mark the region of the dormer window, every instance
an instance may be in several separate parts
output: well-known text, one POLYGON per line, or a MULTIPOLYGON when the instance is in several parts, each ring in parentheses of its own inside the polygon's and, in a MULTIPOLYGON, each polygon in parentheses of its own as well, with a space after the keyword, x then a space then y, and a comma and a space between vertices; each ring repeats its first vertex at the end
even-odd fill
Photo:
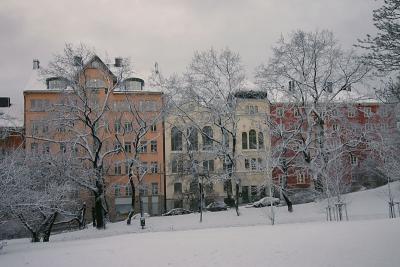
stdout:
POLYGON ((136 78, 129 78, 124 81, 124 90, 129 91, 140 91, 142 90, 144 85, 144 81, 142 79, 136 78))
POLYGON ((67 85, 67 81, 63 78, 59 77, 52 77, 54 78, 49 78, 46 80, 47 88, 48 89, 66 89, 67 85))

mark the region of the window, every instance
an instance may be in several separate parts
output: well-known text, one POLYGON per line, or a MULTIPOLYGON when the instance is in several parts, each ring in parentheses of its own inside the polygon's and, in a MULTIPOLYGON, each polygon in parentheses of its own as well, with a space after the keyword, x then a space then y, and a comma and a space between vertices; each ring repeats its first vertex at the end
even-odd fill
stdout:
POLYGON ((338 130, 339 132, 339 125, 337 124, 333 124, 332 127, 333 131, 337 132, 338 130))
POLYGON ((250 115, 257 114, 258 112, 258 106, 257 106, 249 105, 251 106, 246 106, 246 113, 250 115))
POLYGON ((261 132, 259 132, 258 137, 258 145, 259 149, 264 149, 264 140, 263 133, 261 132))
POLYGON ((249 135, 249 149, 257 149, 257 142, 256 131, 254 130, 250 130, 249 135))
POLYGON ((357 115, 354 114, 356 114, 356 110, 353 108, 349 108, 348 111, 348 116, 349 118, 353 118, 357 115))
POLYGON ((121 122, 119 121, 115 121, 114 126, 114 132, 117 133, 121 133, 122 131, 121 126, 121 122))
POLYGON ((297 175, 297 184, 305 184, 305 180, 306 176, 305 173, 301 172, 298 172, 297 175))
POLYGON ((62 153, 66 153, 67 149, 66 150, 66 145, 63 143, 58 144, 60 145, 60 152, 62 153))
POLYGON ((43 147, 42 153, 45 154, 49 154, 50 152, 50 144, 49 143, 45 143, 44 142, 43 147))
POLYGON ((114 193, 115 197, 119 197, 121 194, 120 186, 119 185, 115 185, 114 188, 114 193))
POLYGON ((157 141, 153 140, 150 142, 151 146, 151 152, 157 152, 157 141))
POLYGON ((249 159, 245 158, 245 169, 248 169, 246 170, 250 169, 250 164, 249 159))
POLYGON ((147 187, 147 185, 145 184, 143 184, 142 187, 139 188, 139 192, 141 196, 142 197, 146 197, 148 192, 147 187))
POLYGON ((39 130, 39 123, 36 121, 31 121, 32 134, 35 135, 33 134, 38 134, 39 130))
POLYGON ((125 188, 125 196, 132 196, 132 189, 130 185, 126 185, 125 188))
POLYGON ((172 160, 172 173, 182 173, 183 171, 183 162, 184 161, 180 160, 174 159, 176 160, 172 160))
POLYGON ((158 173, 158 163, 154 161, 152 161, 150 166, 151 170, 150 169, 151 173, 158 173))
POLYGON ((131 142, 125 142, 124 147, 125 152, 127 153, 131 153, 132 151, 132 146, 131 142))
POLYGON ((289 91, 293 91, 295 88, 295 81, 291 80, 293 81, 289 81, 288 86, 289 91))
POLYGON ((257 170, 257 159, 253 158, 250 159, 250 164, 251 170, 257 170))
POLYGON ((384 106, 381 106, 379 110, 380 111, 380 115, 383 117, 387 117, 389 115, 389 111, 388 107, 384 106))
POLYGON ((50 106, 50 104, 48 100, 40 99, 33 99, 30 101, 31 105, 31 111, 41 112, 42 111, 46 111, 50 106))
POLYGON ((157 131, 157 127, 156 124, 151 125, 151 129, 150 127, 151 132, 156 132, 157 131))
POLYGON ((171 150, 174 151, 181 151, 182 149, 182 132, 175 127, 174 126, 171 130, 171 150))
POLYGON ((48 79, 47 80, 47 88, 50 89, 65 89, 67 86, 67 81, 61 78, 50 78, 48 79))
POLYGON ((121 163, 115 163, 114 166, 114 174, 117 175, 121 175, 122 171, 121 167, 121 163))
POLYGON ((121 149, 121 144, 119 142, 115 142, 117 143, 114 143, 114 150, 119 152, 121 149))
POLYGON ((372 112, 371 107, 364 107, 364 116, 367 117, 371 117, 372 116, 372 112))
POLYGON ((207 161, 203 161, 203 170, 206 172, 214 172, 214 160, 205 160, 207 161))
POLYGON ((177 194, 181 194, 182 192, 182 183, 174 183, 174 193, 177 194))
POLYGON ((284 109, 282 108, 277 108, 276 111, 277 116, 279 117, 283 117, 284 115, 284 109))
POLYGON ((209 126, 205 126, 203 129, 202 142, 203 140, 203 150, 210 150, 212 148, 213 144, 213 139, 212 141, 213 135, 213 131, 211 127, 209 126))
POLYGON ((128 91, 138 91, 142 90, 142 82, 140 81, 130 80, 126 80, 124 83, 124 89, 128 91))
POLYGON ((139 104, 139 110, 142 112, 146 112, 157 111, 157 102, 148 100, 144 101, 140 101, 139 104))
POLYGON ((153 183, 151 184, 152 190, 152 195, 156 196, 157 194, 158 196, 158 183, 153 183))
POLYGON ((138 151, 139 149, 139 153, 146 153, 147 151, 147 141, 141 141, 140 144, 138 151))
POLYGON ((197 151, 198 149, 198 132, 196 128, 191 127, 187 129, 188 141, 188 150, 191 151, 197 151))
POLYGON ((242 149, 248 149, 247 142, 247 132, 242 132, 242 149))
POLYGON ((297 108, 294 108, 294 113, 293 111, 294 117, 298 118, 299 116, 300 118, 300 112, 299 108, 295 107, 297 108))
POLYGON ((133 128, 132 126, 132 122, 126 121, 125 124, 125 131, 128 132, 132 132, 133 128))
POLYGON ((351 155, 350 158, 351 165, 353 165, 354 166, 358 164, 358 159, 355 155, 351 155))
POLYGON ((148 166, 147 162, 141 162, 140 169, 140 174, 142 175, 146 174, 148 170, 148 166))

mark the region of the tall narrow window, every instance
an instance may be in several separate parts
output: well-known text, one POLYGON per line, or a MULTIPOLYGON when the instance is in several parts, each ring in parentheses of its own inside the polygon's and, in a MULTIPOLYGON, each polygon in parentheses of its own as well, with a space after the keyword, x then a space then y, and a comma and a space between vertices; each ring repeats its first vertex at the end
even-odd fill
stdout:
POLYGON ((213 142, 212 140, 213 136, 213 131, 211 127, 209 126, 205 126, 203 129, 203 133, 202 137, 203 141, 203 150, 210 150, 212 148, 213 142))
POLYGON ((181 151, 182 149, 182 132, 175 127, 174 126, 171 130, 171 150, 174 151, 181 151))
POLYGON ((247 142, 247 132, 242 132, 242 149, 248 149, 247 142))
POLYGON ((157 141, 156 140, 152 140, 151 143, 151 152, 157 152, 157 141))
POLYGON ((191 151, 197 151, 198 149, 198 132, 196 128, 191 127, 187 130, 188 138, 188 150, 191 151))
POLYGON ((258 145, 259 149, 264 149, 264 140, 263 133, 261 132, 259 132, 258 137, 258 145))
POLYGON ((257 142, 256 131, 254 130, 250 130, 249 135, 249 149, 257 149, 257 142))

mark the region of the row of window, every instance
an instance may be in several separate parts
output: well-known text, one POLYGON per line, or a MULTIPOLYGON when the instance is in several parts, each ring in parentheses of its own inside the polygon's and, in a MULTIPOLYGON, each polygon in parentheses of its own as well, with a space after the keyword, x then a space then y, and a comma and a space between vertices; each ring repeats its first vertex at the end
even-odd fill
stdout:
MULTIPOLYGON (((128 133, 133 131, 133 125, 132 121, 125 121, 122 125, 122 122, 118 120, 114 122, 114 132, 117 133, 121 133, 125 132, 128 133)), ((150 131, 152 132, 156 132, 157 130, 157 126, 158 125, 154 124, 150 126, 150 131)), ((107 127, 108 129, 109 131, 109 127, 107 127)))
MULTIPOLYGON (((148 151, 148 141, 141 141, 139 146, 138 148, 138 152, 141 153, 147 153, 148 151)), ((132 153, 132 148, 136 147, 134 142, 125 142, 124 145, 124 152, 128 153, 132 153)), ((151 142, 150 140, 150 152, 155 153, 153 152, 157 152, 157 142, 156 140, 152 140, 151 142)), ((118 142, 117 141, 114 145, 114 150, 118 151, 122 150, 121 144, 118 142)))
MULTIPOLYGON (((139 169, 139 170, 141 174, 152 173, 158 173, 159 171, 159 166, 158 162, 154 161, 152 161, 148 167, 148 162, 141 162, 139 169)), ((117 175, 122 175, 122 169, 123 163, 119 162, 115 162, 117 163, 114 163, 114 174, 117 175)), ((129 174, 130 167, 130 163, 129 162, 125 162, 127 163, 124 163, 124 174, 129 174)))
POLYGON ((259 132, 258 135, 258 143, 257 140, 257 135, 256 131, 252 129, 252 130, 249 131, 249 133, 245 132, 242 132, 242 149, 264 149, 264 137, 262 132, 259 132))
MULTIPOLYGON (((113 108, 111 109, 114 111, 131 112, 129 111, 138 112, 154 112, 159 110, 160 108, 157 101, 147 100, 139 101, 138 104, 126 101, 127 100, 117 100, 112 102, 112 104, 108 106, 113 108)), ((52 106, 51 102, 47 99, 31 99, 30 102, 31 107, 29 111, 36 112, 41 112, 48 111, 52 106)), ((98 99, 93 98, 93 104, 98 104, 98 99)))
POLYGON ((128 101, 122 100, 118 100, 120 101, 114 101, 112 105, 114 111, 131 112, 129 111, 136 112, 153 112, 158 111, 160 107, 159 106, 157 101, 147 100, 139 101, 138 105, 134 103, 132 103, 128 101))
MULTIPOLYGON (((49 154, 50 152, 50 142, 45 142, 41 144, 41 151, 39 151, 39 144, 35 142, 32 142, 30 148, 31 148, 31 152, 35 153, 39 153, 40 152, 43 154, 49 154)), ((59 152, 64 153, 68 152, 67 151, 67 145, 64 143, 59 143, 59 152)), ((79 147, 75 146, 72 148, 72 152, 74 153, 78 153, 78 148, 79 147)))
MULTIPOLYGON (((372 117, 374 113, 371 107, 363 107, 362 109, 350 108, 347 109, 347 116, 350 118, 355 118, 358 113, 359 112, 360 112, 367 118, 372 117)), ((380 107, 379 109, 379 113, 381 117, 385 117, 389 116, 390 112, 390 110, 386 107, 380 107)), ((277 108, 276 109, 276 116, 281 118, 285 116, 285 110, 283 107, 279 107, 277 108)), ((300 109, 298 108, 293 108, 293 116, 296 117, 300 117, 300 109)), ((338 110, 336 109, 334 109, 330 111, 329 112, 332 117, 338 116, 338 110)), ((322 111, 321 114, 322 117, 326 117, 327 112, 322 111)))
MULTIPOLYGON (((124 185, 126 186, 118 185, 114 185, 114 193, 115 197, 119 197, 123 196, 121 188, 124 192, 124 196, 132 196, 132 189, 130 185, 124 185)), ((151 195, 155 196, 159 195, 159 184, 157 183, 151 183, 151 195)), ((143 197, 148 196, 148 187, 145 183, 141 188, 139 188, 140 193, 143 197)))
MULTIPOLYGON (((193 127, 189 127, 186 131, 185 139, 188 151, 199 151, 199 133, 197 129, 193 127)), ((183 132, 176 127, 171 128, 171 151, 182 151, 183 147, 183 132)), ((202 150, 211 150, 213 146, 213 129, 209 126, 205 126, 202 130, 201 134, 202 138, 202 150)), ((229 145, 229 139, 227 134, 224 134, 223 141, 227 147, 229 145)))
MULTIPOLYGON (((182 160, 178 159, 174 159, 171 163, 171 172, 175 174, 176 173, 190 172, 190 169, 194 167, 195 166, 189 166, 188 167, 189 163, 185 167, 185 162, 182 160)), ((198 171, 201 172, 214 172, 214 160, 204 160, 206 161, 202 161, 201 165, 196 161, 193 162, 194 165, 196 165, 198 171), (199 168, 203 167, 202 168, 202 169, 199 168)))

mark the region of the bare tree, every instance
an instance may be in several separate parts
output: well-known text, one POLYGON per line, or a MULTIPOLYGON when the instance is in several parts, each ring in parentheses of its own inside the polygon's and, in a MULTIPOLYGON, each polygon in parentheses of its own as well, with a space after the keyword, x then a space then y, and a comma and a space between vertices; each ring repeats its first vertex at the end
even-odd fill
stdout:
POLYGON ((42 238, 44 242, 48 242, 52 228, 58 217, 79 218, 78 210, 80 205, 76 195, 78 188, 68 177, 81 175, 79 172, 83 169, 79 162, 74 162, 73 159, 62 156, 55 156, 36 154, 30 154, 26 155, 21 151, 16 151, 0 161, 1 168, 0 175, 0 200, 1 198, 0 211, 1 215, 5 217, 14 217, 19 219, 24 226, 30 233, 32 238, 32 242, 39 242, 42 238))
POLYGON ((52 111, 47 118, 44 118, 44 125, 50 122, 49 130, 52 134, 49 138, 47 134, 39 135, 33 132, 29 137, 33 139, 60 145, 62 151, 67 147, 73 151, 79 159, 83 161, 94 174, 91 179, 86 180, 75 177, 75 182, 92 193, 94 197, 94 209, 95 217, 94 225, 98 228, 105 228, 105 216, 108 209, 105 194, 106 190, 105 175, 107 171, 107 160, 120 150, 108 144, 115 142, 115 137, 109 130, 109 117, 107 112, 110 108, 110 97, 115 90, 119 90, 123 86, 123 82, 131 73, 131 68, 128 60, 121 59, 111 73, 109 66, 103 63, 100 58, 95 55, 93 50, 84 45, 74 46, 67 43, 63 53, 56 54, 50 62, 48 68, 42 69, 42 74, 46 79, 49 88, 58 90, 58 102, 52 105, 52 111))
POLYGON ((329 179, 328 168, 333 149, 327 144, 336 143, 334 151, 353 141, 348 139, 337 142, 340 138, 335 132, 335 127, 342 119, 343 104, 338 105, 338 102, 353 103, 361 98, 354 86, 363 81, 367 76, 369 69, 357 56, 353 51, 343 51, 330 31, 306 32, 299 30, 290 35, 288 40, 282 37, 273 49, 273 55, 267 64, 261 66, 257 69, 256 76, 258 85, 267 91, 270 102, 276 106, 275 116, 279 119, 274 121, 277 127, 273 127, 272 132, 278 130, 278 145, 275 154, 278 158, 275 163, 283 172, 287 176, 288 163, 293 163, 292 167, 308 172, 308 176, 312 177, 317 188, 324 190, 329 190, 324 182, 329 179), (286 126, 282 118, 288 116, 288 110, 295 119, 286 126))
MULTIPOLYGON (((236 196, 235 205, 238 216, 239 214, 239 177, 235 174, 238 156, 237 149, 238 116, 237 118, 236 107, 237 107, 235 93, 243 89, 245 77, 244 70, 239 55, 226 48, 226 49, 219 51, 212 49, 202 52, 196 52, 189 67, 182 80, 181 89, 178 100, 185 104, 192 103, 196 106, 203 112, 209 114, 209 123, 211 123, 212 127, 217 129, 219 138, 208 136, 212 142, 214 146, 213 148, 224 163, 225 179, 225 183, 227 190, 227 201, 232 200, 232 184, 235 184, 235 192, 236 196)), ((207 135, 203 130, 204 125, 200 125, 196 124, 196 118, 191 114, 183 109, 181 109, 184 116, 186 116, 202 135, 207 135)), ((178 102, 178 107, 181 106, 178 102)))

